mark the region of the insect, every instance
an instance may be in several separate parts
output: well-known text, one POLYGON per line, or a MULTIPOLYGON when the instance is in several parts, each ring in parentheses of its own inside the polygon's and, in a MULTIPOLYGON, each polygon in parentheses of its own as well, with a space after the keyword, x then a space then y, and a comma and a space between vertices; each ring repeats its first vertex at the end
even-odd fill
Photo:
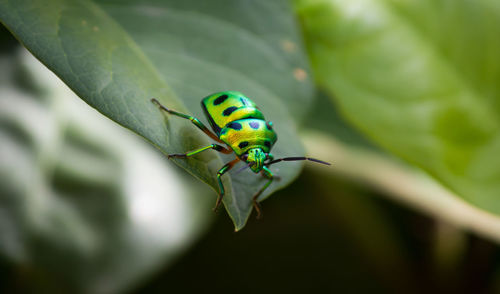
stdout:
POLYGON ((224 145, 214 144, 185 153, 177 154, 169 154, 167 158, 186 158, 210 149, 226 154, 235 153, 236 158, 223 166, 217 173, 217 178, 220 191, 214 208, 216 212, 222 201, 225 191, 221 177, 232 168, 241 160, 255 173, 260 173, 268 180, 252 198, 253 205, 257 213, 257 218, 261 217, 262 211, 258 198, 271 184, 276 177, 269 168, 270 165, 283 161, 294 161, 307 160, 321 164, 330 165, 329 163, 317 159, 306 157, 288 157, 276 159, 270 152, 277 139, 277 135, 273 128, 273 122, 265 120, 264 116, 255 103, 238 91, 225 91, 210 95, 202 99, 201 105, 213 131, 212 133, 198 118, 178 112, 164 106, 155 98, 150 100, 163 111, 189 120, 213 140, 224 145))

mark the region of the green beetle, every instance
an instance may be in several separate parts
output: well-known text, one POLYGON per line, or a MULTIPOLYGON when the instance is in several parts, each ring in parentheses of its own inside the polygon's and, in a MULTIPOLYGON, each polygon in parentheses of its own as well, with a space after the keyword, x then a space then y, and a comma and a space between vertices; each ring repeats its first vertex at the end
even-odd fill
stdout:
POLYGON ((260 173, 269 180, 252 198, 253 205, 257 212, 257 218, 261 217, 261 209, 258 198, 262 193, 272 182, 275 177, 267 166, 282 161, 290 161, 307 160, 328 165, 331 164, 317 159, 305 157, 290 157, 275 159, 270 152, 277 139, 277 135, 272 126, 272 122, 266 122, 264 116, 255 103, 238 91, 226 91, 210 95, 202 99, 201 104, 205 114, 215 134, 213 133, 195 117, 177 112, 162 105, 154 97, 151 101, 157 105, 163 111, 189 120, 211 138, 217 142, 225 144, 227 148, 218 144, 214 144, 186 153, 168 155, 168 158, 186 158, 207 150, 212 149, 227 154, 234 152, 237 157, 223 166, 217 173, 217 178, 220 190, 214 209, 215 212, 221 204, 225 192, 221 177, 241 160, 247 163, 248 167, 255 173, 260 173))

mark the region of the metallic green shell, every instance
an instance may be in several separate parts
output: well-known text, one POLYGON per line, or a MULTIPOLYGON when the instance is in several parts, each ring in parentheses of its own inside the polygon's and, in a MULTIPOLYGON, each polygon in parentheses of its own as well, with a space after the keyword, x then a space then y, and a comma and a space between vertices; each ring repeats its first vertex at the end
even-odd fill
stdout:
POLYGON ((204 98, 201 103, 203 109, 213 130, 217 136, 220 136, 221 130, 228 124, 234 121, 247 118, 264 119, 262 112, 257 107, 255 103, 241 93, 236 91, 227 91, 213 94, 204 98))
POLYGON ((277 140, 277 135, 270 125, 261 119, 242 119, 233 121, 227 124, 225 128, 222 128, 219 136, 222 141, 231 147, 237 156, 241 156, 250 149, 255 148, 261 148, 265 153, 269 153, 272 147, 277 140))

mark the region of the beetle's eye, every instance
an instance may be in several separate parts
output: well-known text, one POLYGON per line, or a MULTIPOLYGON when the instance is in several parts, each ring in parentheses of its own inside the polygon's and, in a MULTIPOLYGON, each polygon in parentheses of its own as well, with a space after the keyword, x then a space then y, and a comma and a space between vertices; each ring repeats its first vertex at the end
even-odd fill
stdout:
POLYGON ((266 121, 266 126, 268 130, 272 130, 273 124, 273 122, 272 121, 268 121, 267 123, 266 121))
POLYGON ((242 154, 242 159, 246 161, 248 157, 248 154, 244 154, 243 156, 242 154))

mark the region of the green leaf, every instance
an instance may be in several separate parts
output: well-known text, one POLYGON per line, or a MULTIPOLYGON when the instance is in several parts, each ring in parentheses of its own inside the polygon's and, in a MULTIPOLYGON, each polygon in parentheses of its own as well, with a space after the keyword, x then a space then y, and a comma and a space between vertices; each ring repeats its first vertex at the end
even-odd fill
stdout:
POLYGON ((435 0, 386 1, 366 0, 343 1, 331 0, 305 1, 296 1, 296 7, 301 19, 310 56, 318 83, 329 92, 345 116, 356 126, 381 146, 412 163, 424 169, 469 202, 493 213, 500 214, 500 202, 497 197, 500 190, 500 126, 499 122, 500 102, 500 57, 500 6, 497 1, 435 0))
MULTIPOLYGON (((304 154, 296 133, 296 121, 305 115, 311 96, 311 88, 307 76, 307 67, 287 1, 232 1, 228 0, 210 1, 110 1, 30 0, 16 1, 0 0, 0 19, 31 52, 61 78, 72 90, 89 104, 113 120, 143 136, 165 153, 185 152, 210 144, 206 137, 186 120, 164 116, 149 100, 155 96, 165 105, 178 111, 190 113, 200 118, 202 112, 199 103, 205 95, 224 90, 239 90, 254 99, 269 119, 275 122, 279 140, 273 152, 277 157, 304 154)), ((243 174, 224 176, 227 194, 223 202, 237 230, 243 227, 251 211, 251 197, 265 182, 260 176, 243 174)), ((187 160, 176 160, 177 163, 218 191, 215 175, 217 171, 230 158, 218 156, 213 151, 187 160)), ((276 181, 262 198, 267 197, 273 191, 286 185, 299 174, 301 163, 292 163, 282 169, 274 168, 282 180, 276 181)))
POLYGON ((117 293, 129 288, 151 274, 154 270, 177 257, 210 222, 209 200, 197 199, 201 189, 195 183, 187 182, 166 164, 166 159, 150 145, 102 116, 76 98, 66 86, 27 52, 23 50, 21 58, 14 56, 0 57, 3 71, 0 80, 0 253, 23 272, 23 289, 32 292, 63 293, 117 293), (26 68, 22 72, 19 60, 26 68))

